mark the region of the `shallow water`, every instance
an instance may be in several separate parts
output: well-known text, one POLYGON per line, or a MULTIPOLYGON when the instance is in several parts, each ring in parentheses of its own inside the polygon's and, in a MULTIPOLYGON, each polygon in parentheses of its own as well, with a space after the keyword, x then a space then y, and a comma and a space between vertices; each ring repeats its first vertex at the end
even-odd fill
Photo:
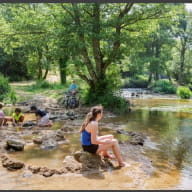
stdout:
MULTIPOLYGON (((8 172, 4 169, 0 167, 0 189, 192 189, 192 113, 190 112, 192 108, 192 100, 162 99, 134 99, 131 101, 134 105, 134 109, 132 112, 120 117, 114 116, 104 118, 102 121, 119 125, 126 130, 137 131, 145 133, 149 138, 144 146, 144 153, 151 161, 156 170, 149 178, 142 172, 140 163, 136 162, 130 161, 131 167, 90 176, 66 175, 68 176, 55 176, 48 178, 36 175, 32 175, 28 172, 24 173, 20 171, 14 172, 8 172)), ((66 137, 70 142, 69 144, 60 145, 58 149, 48 151, 40 150, 38 146, 28 146, 24 152, 10 153, 9 156, 22 160, 28 164, 41 165, 53 168, 61 167, 64 157, 79 149, 79 134, 67 134, 66 137)), ((114 133, 114 132, 103 128, 101 134, 114 133)), ((120 135, 116 135, 120 140, 125 139, 120 135)), ((54 129, 58 128, 60 124, 59 123, 55 125, 54 129)))

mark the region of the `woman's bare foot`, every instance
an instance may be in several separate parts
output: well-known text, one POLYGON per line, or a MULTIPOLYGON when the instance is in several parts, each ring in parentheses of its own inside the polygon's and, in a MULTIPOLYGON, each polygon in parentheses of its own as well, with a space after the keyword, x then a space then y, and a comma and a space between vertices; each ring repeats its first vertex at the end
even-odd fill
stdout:
POLYGON ((102 155, 105 157, 111 159, 117 159, 112 155, 108 154, 106 155, 102 155))
POLYGON ((130 165, 125 162, 121 162, 120 164, 119 162, 119 167, 126 167, 130 165))
POLYGON ((108 152, 106 151, 102 151, 100 154, 105 157, 111 159, 115 159, 115 157, 108 152))

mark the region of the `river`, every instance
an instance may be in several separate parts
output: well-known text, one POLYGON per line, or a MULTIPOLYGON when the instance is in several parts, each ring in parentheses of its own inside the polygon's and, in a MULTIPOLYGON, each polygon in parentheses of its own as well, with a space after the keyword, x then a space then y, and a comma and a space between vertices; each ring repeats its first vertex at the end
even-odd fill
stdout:
MULTIPOLYGON (((135 98, 130 99, 133 106, 132 112, 122 116, 115 116, 105 117, 102 121, 105 123, 119 124, 126 130, 145 133, 149 138, 144 145, 142 153, 151 160, 155 171, 150 176, 146 177, 140 169, 140 164, 137 162, 131 162, 131 167, 127 167, 120 170, 109 171, 98 175, 99 174, 88 176, 75 174, 71 174, 59 176, 55 175, 49 178, 45 178, 42 176, 32 174, 28 171, 22 171, 10 172, 0 166, 0 189, 192 189, 192 111, 192 100, 168 99, 154 99, 135 98)), ((65 136, 70 140, 70 144, 62 145, 57 149, 49 151, 44 151, 32 145, 27 147, 24 152, 9 153, 9 155, 17 159, 22 160, 28 164, 41 165, 45 165, 54 168, 60 167, 65 156, 79 149, 79 134, 69 134, 65 136)), ((103 134, 107 132, 107 130, 103 130, 103 134)))

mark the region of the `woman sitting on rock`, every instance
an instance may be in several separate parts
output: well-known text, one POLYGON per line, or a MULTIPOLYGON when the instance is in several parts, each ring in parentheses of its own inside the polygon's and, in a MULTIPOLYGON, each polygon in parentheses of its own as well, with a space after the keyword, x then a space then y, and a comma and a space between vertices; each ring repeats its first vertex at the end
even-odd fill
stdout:
POLYGON ((81 135, 81 141, 83 150, 94 154, 101 154, 110 158, 111 157, 108 152, 108 149, 112 148, 114 154, 118 161, 120 167, 124 167, 126 165, 125 164, 122 159, 120 152, 120 150, 119 145, 117 140, 113 138, 113 135, 110 135, 98 136, 98 121, 102 118, 102 114, 103 110, 102 106, 96 106, 90 109, 92 110, 88 113, 84 122, 80 129, 81 135))

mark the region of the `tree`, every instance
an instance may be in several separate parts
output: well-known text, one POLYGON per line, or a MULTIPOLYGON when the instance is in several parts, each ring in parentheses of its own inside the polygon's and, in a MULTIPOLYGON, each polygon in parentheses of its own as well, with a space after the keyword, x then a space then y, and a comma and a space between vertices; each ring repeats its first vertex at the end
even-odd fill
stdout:
POLYGON ((171 33, 171 27, 170 23, 167 22, 167 20, 161 20, 158 24, 156 30, 149 33, 146 37, 142 39, 142 40, 139 46, 144 47, 138 51, 135 51, 133 55, 129 58, 131 58, 131 63, 135 64, 131 67, 137 69, 136 65, 137 66, 140 66, 137 71, 138 74, 144 74, 144 72, 148 73, 149 75, 148 80, 148 84, 150 84, 153 78, 156 82, 156 80, 159 80, 161 75, 166 75, 171 79, 169 70, 167 64, 172 58, 171 52, 172 48, 174 45, 175 41, 171 33))
POLYGON ((51 36, 52 26, 54 20, 51 16, 48 20, 47 18, 49 15, 49 11, 47 7, 43 4, 28 4, 24 5, 20 4, 7 5, 3 4, 0 8, 1 8, 1 14, 6 22, 9 26, 11 30, 4 35, 4 42, 9 51, 15 48, 21 48, 25 51, 24 55, 27 55, 28 61, 27 60, 29 70, 32 74, 36 74, 38 79, 46 79, 50 66, 52 62, 52 48, 54 48, 51 36))
POLYGON ((191 35, 192 25, 191 14, 186 12, 186 11, 183 5, 182 7, 182 12, 178 15, 179 19, 178 20, 178 24, 173 30, 173 34, 175 37, 177 41, 177 43, 175 46, 175 50, 173 50, 173 55, 174 53, 175 57, 173 65, 173 73, 176 79, 180 85, 183 85, 190 82, 190 78, 186 78, 190 76, 190 71, 192 68, 192 64, 188 58, 191 54, 190 55, 192 43, 192 33, 191 35))

